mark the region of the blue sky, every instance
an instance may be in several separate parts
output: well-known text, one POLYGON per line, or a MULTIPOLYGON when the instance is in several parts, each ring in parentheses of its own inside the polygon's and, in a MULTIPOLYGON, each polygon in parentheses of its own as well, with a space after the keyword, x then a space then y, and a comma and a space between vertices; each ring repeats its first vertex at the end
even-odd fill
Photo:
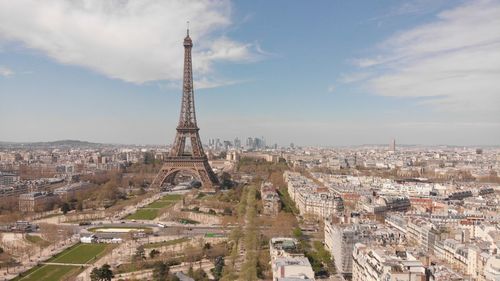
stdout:
POLYGON ((387 143, 393 138, 404 144, 500 144, 500 29, 500 1, 445 1, 433 0, 405 1, 182 1, 141 0, 137 1, 68 1, 0 0, 0 141, 44 141, 62 139, 75 139, 111 143, 168 144, 172 142, 180 108, 183 41, 186 20, 190 20, 194 49, 195 90, 198 122, 202 139, 264 136, 270 143, 312 145, 353 145, 373 143, 387 143))

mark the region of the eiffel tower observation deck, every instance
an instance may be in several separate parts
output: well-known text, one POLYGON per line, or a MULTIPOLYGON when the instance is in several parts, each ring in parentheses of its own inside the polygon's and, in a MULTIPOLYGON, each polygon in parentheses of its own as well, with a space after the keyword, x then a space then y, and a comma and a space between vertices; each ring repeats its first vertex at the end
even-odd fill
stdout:
POLYGON ((203 191, 214 190, 219 182, 217 177, 208 163, 208 159, 203 149, 196 120, 193 83, 192 60, 192 52, 193 42, 189 35, 189 28, 187 34, 184 40, 184 61, 183 84, 183 93, 179 121, 176 135, 173 146, 160 171, 154 180, 152 186, 158 188, 166 184, 174 184, 175 177, 180 173, 185 173, 190 175, 201 182, 203 191))

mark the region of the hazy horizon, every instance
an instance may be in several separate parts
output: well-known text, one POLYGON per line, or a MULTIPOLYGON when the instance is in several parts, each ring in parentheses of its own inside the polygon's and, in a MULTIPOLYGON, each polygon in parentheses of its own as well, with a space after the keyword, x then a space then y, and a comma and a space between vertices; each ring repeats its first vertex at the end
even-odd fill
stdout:
MULTIPOLYGON (((86 143, 98 144, 107 145, 119 145, 148 146, 169 146, 173 143, 125 143, 103 142, 99 142, 86 140, 70 139, 45 140, 43 141, 5 141, 0 139, 0 143, 24 144, 45 143, 49 143, 71 141, 86 143)), ((466 147, 470 148, 479 147, 499 147, 500 145, 470 144, 472 145, 448 144, 435 144, 403 143, 396 143, 396 146, 411 147, 416 147, 420 146, 427 147, 438 147, 442 146, 457 147, 466 147)), ((287 147, 293 142, 295 146, 306 147, 331 147, 335 148, 348 147, 375 146, 380 146, 382 147, 391 145, 388 143, 366 143, 347 145, 307 145, 298 143, 294 143, 293 141, 287 144, 283 144, 277 143, 279 147, 287 147)), ((265 144, 268 146, 274 145, 274 142, 265 144)), ((228 140, 232 141, 233 139, 221 139, 221 141, 228 140)), ((240 138, 244 144, 245 139, 240 138)), ((206 145, 205 140, 202 144, 206 145)))

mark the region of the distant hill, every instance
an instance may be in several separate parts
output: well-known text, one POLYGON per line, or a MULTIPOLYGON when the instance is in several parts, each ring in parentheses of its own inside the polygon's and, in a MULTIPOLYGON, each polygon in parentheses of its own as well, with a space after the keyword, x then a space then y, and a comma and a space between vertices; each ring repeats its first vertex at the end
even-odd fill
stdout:
POLYGON ((55 140, 57 141, 45 142, 38 142, 32 143, 30 144, 43 145, 68 145, 73 146, 73 145, 77 146, 88 145, 99 145, 98 143, 94 143, 86 141, 74 140, 55 140))
POLYGON ((55 140, 57 141, 41 142, 0 142, 0 146, 5 147, 94 147, 105 146, 106 144, 87 142, 89 141, 71 140, 55 140))

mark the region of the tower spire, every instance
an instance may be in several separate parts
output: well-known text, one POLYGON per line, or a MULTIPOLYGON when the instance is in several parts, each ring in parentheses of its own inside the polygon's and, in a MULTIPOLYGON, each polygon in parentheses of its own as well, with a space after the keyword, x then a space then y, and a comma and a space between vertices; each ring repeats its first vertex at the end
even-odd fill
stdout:
POLYGON ((187 37, 189 37, 189 26, 190 22, 188 20, 187 22, 187 37))
POLYGON ((183 88, 183 94, 182 98, 181 111, 180 115, 178 128, 190 128, 197 129, 195 110, 194 101, 193 78, 192 69, 192 61, 191 52, 193 45, 191 38, 189 36, 189 28, 188 28, 186 37, 183 44, 185 49, 184 56, 183 88))

